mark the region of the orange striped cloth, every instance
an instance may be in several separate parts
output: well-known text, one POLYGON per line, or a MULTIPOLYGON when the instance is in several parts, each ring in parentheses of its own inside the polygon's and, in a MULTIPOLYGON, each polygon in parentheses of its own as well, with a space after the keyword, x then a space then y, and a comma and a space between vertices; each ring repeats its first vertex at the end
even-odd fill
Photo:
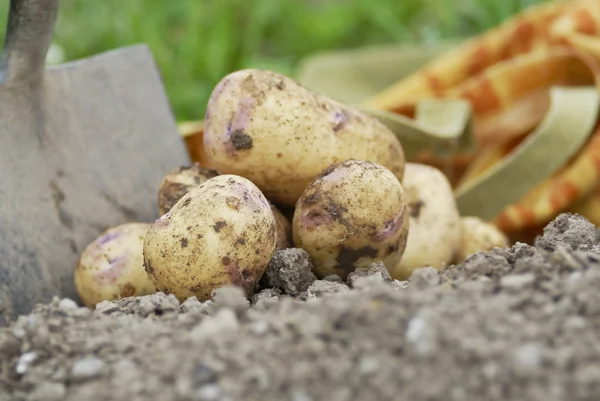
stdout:
MULTIPOLYGON (((600 85, 600 0, 573 0, 545 3, 530 8, 501 25, 437 58, 415 73, 405 78, 368 100, 367 105, 414 117, 415 103, 426 98, 463 98, 471 101, 474 111, 474 137, 477 147, 476 153, 456 156, 454 170, 461 173, 449 177, 455 185, 466 182, 479 174, 507 154, 526 137, 544 118, 549 106, 549 94, 551 86, 600 85)), ((538 186, 518 202, 507 206, 493 222, 511 237, 525 240, 561 212, 569 211, 583 214, 595 224, 600 225, 600 124, 578 154, 559 171, 538 186)), ((435 164, 440 163, 424 152, 413 161, 435 164)))

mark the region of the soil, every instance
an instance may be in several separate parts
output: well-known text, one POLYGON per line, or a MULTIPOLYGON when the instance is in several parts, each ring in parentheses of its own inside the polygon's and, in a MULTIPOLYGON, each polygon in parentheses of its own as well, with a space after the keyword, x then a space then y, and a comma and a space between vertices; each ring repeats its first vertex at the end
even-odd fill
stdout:
POLYGON ((347 283, 335 277, 305 283, 310 275, 294 273, 299 282, 281 276, 288 270, 284 263, 307 266, 302 254, 294 258, 289 250, 278 257, 270 279, 278 288, 265 288, 248 301, 237 288, 229 287, 216 291, 212 300, 201 304, 194 297, 180 304, 174 297, 161 294, 101 303, 93 312, 67 299, 55 299, 0 331, 0 400, 60 401, 241 400, 279 401, 356 400, 455 400, 568 401, 600 399, 600 251, 594 226, 579 216, 567 214, 557 217, 533 245, 518 243, 510 248, 472 255, 463 263, 440 271, 430 268, 418 269, 407 283, 391 280, 378 265, 352 273, 347 283), (289 288, 296 296, 284 293, 289 288))

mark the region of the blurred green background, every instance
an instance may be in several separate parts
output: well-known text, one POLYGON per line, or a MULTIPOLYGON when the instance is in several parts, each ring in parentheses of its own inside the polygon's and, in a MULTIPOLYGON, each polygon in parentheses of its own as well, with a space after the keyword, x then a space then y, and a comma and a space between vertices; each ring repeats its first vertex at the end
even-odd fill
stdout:
MULTIPOLYGON (((160 68, 177 120, 204 119, 205 105, 212 89, 223 76, 237 69, 252 67, 271 69, 293 76, 298 60, 314 52, 402 42, 434 42, 441 39, 468 37, 493 27, 526 7, 545 0, 252 0, 61 0, 61 9, 55 33, 55 42, 50 57, 56 62, 72 60, 126 45, 143 42, 150 46, 160 68)), ((9 0, 1 0, 0 25, 5 26, 9 0)))

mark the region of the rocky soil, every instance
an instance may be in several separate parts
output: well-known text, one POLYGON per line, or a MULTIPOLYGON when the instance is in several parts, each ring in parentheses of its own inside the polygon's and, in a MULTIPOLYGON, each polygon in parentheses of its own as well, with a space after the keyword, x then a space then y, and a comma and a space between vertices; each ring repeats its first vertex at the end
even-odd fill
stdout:
POLYGON ((407 283, 392 280, 380 264, 355 272, 344 282, 336 276, 317 281, 310 271, 310 262, 301 249, 278 252, 261 283, 261 291, 248 301, 237 288, 221 288, 210 302, 200 303, 194 297, 180 304, 174 297, 160 294, 100 304, 94 312, 65 299, 56 299, 48 305, 39 305, 33 313, 0 330, 0 400, 50 401, 257 400, 264 401, 436 400, 569 401, 600 399, 600 250, 595 227, 580 216, 564 214, 551 223, 533 246, 518 243, 510 248, 472 255, 463 263, 439 272, 431 268, 418 269, 407 283))

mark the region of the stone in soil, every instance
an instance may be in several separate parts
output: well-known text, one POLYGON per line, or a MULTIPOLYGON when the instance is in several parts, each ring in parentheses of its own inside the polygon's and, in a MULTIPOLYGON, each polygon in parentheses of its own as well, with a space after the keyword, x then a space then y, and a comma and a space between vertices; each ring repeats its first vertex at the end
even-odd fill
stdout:
POLYGON ((532 247, 524 244, 473 255, 464 262, 440 271, 425 268, 416 270, 407 282, 387 281, 376 275, 357 276, 350 287, 337 281, 317 280, 311 283, 303 297, 286 295, 276 288, 263 290, 248 303, 232 288, 215 292, 215 300, 201 303, 194 299, 182 303, 161 293, 103 304, 94 313, 59 298, 0 330, 0 400, 131 401, 249 400, 277 401, 356 400, 478 400, 579 401, 600 399, 600 255, 588 238, 589 224, 582 219, 561 216, 532 247))

